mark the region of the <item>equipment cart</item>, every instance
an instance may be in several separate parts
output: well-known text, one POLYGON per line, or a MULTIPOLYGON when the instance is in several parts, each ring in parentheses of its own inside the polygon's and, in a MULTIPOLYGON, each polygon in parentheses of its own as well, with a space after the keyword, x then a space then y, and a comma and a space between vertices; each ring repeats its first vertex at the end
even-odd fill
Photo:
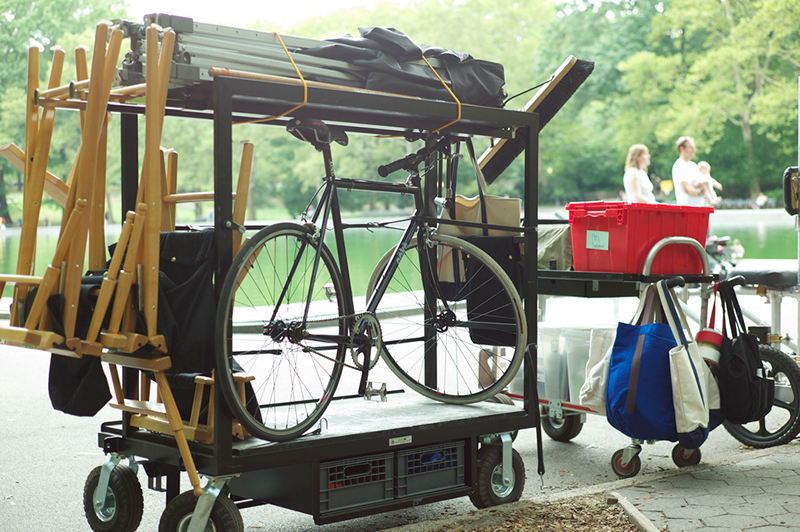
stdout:
MULTIPOLYGON (((525 248, 524 294, 528 305, 515 316, 517 345, 528 358, 523 406, 500 400, 444 405, 409 391, 374 389, 366 379, 371 350, 384 350, 379 308, 373 317, 340 307, 340 320, 361 320, 339 330, 353 330, 350 348, 363 375, 359 385, 371 402, 349 390, 333 395, 338 374, 323 397, 280 405, 289 410, 303 410, 308 403, 332 407, 318 412, 299 438, 276 437, 270 442, 249 435, 269 421, 245 410, 258 380, 237 371, 219 350, 231 350, 230 336, 218 339, 232 319, 210 316, 218 340, 205 343, 208 325, 195 315, 210 308, 201 303, 170 303, 159 277, 187 264, 207 280, 187 295, 208 296, 225 306, 225 281, 237 251, 252 253, 253 243, 241 244, 253 146, 245 145, 234 202, 232 131, 234 124, 271 117, 270 125, 298 125, 301 134, 329 132, 310 140, 323 154, 332 181, 329 145, 349 133, 420 139, 442 127, 445 141, 477 136, 520 141, 524 153, 525 213, 537 213, 538 114, 316 84, 305 85, 267 77, 248 79, 220 71, 211 78, 173 85, 170 73, 174 33, 150 25, 135 36, 147 51, 146 82, 112 89, 123 32, 104 23, 97 26, 91 70, 78 50, 79 81, 62 86, 56 65, 47 90, 38 90, 38 50, 31 50, 26 148, 45 147, 28 156, 17 148, 3 153, 25 168, 26 192, 19 275, 2 277, 2 283, 15 283, 11 325, 0 329, 2 342, 47 350, 82 363, 88 380, 101 361, 108 364, 114 397, 111 405, 122 412, 121 420, 102 424, 97 441, 109 459, 90 473, 83 496, 87 517, 94 530, 132 531, 140 524, 142 499, 136 471, 143 466, 150 488, 166 492, 167 505, 159 530, 202 531, 211 519, 216 530, 244 530, 238 509, 269 503, 311 514, 319 524, 467 495, 479 508, 518 500, 524 483, 525 467, 512 445, 512 433, 539 423, 534 387, 535 355, 522 340, 536 336, 537 275, 533 255, 537 239, 531 215, 516 241, 525 248), (164 119, 208 120, 213 124, 214 193, 176 194, 176 155, 159 147, 164 119), (120 115, 122 207, 126 222, 106 270, 95 282, 82 278, 87 248, 90 271, 106 265, 103 230, 107 117, 112 113, 120 115), (82 114, 82 145, 73 179, 62 181, 46 172, 47 148, 56 109, 77 108, 82 114), (37 278, 26 260, 35 244, 35 227, 43 189, 66 206, 58 248, 46 275, 37 278), (176 232, 173 206, 183 201, 214 199, 214 231, 176 232), (186 325, 193 333, 170 338, 161 325, 169 308, 179 330, 186 325), (193 490, 181 493, 181 471, 187 472, 193 490), (139 141, 146 145, 140 169, 139 141), (139 129, 140 116, 146 118, 144 136, 139 129)), ((435 200, 442 172, 440 159, 431 156, 421 180, 386 188, 392 193, 404 189, 423 198, 421 219, 434 227, 438 221, 435 200)), ((471 368, 484 387, 475 396, 490 398, 496 367, 484 374, 485 361, 471 368)), ((415 242, 470 251, 454 239, 433 235, 415 242)), ((426 354, 423 390, 436 387, 437 367, 426 354)), ((324 286, 328 302, 346 299, 349 284, 324 286)), ((265 246, 237 271, 245 278, 268 251, 265 246)), ((262 329, 253 333, 281 340, 297 332, 262 329)), ((314 229, 295 230, 298 242, 317 242, 314 229)), ((471 322, 448 317, 434 334, 471 322)), ((426 331, 424 353, 436 352, 426 331)), ((337 248, 344 247, 340 229, 334 228, 337 248)), ((311 331, 311 338, 342 338, 311 331)), ((328 218, 322 218, 315 228, 324 232, 328 218)), ((356 190, 363 184, 354 179, 347 182, 356 190)), ((452 316, 465 310, 454 303, 452 316)), ((338 253, 343 278, 349 278, 338 253)), ((336 324, 327 317, 315 323, 336 324)), ((485 355, 497 363, 497 353, 485 355)))
MULTIPOLYGON (((645 249, 644 264, 640 273, 539 270, 538 277, 540 323, 539 330, 537 386, 542 413, 542 428, 555 441, 570 441, 580 433, 587 414, 604 415, 580 403, 579 393, 586 376, 586 365, 591 357, 594 361, 613 344, 615 328, 610 324, 592 325, 576 323, 574 327, 550 327, 546 326, 547 296, 564 296, 572 298, 639 298, 643 286, 677 275, 651 274, 655 259, 667 248, 675 250, 675 246, 683 247, 683 252, 697 257, 702 265, 701 272, 682 276, 687 283, 699 286, 704 295, 700 300, 700 321, 705 324, 710 285, 715 279, 709 272, 708 260, 703 246, 696 239, 683 236, 670 236, 659 240, 650 248, 645 249)), ((633 440, 630 446, 615 452, 611 458, 612 470, 620 477, 633 477, 639 473, 641 466, 641 441, 633 440)), ((677 445, 672 454, 673 461, 679 468, 700 462, 700 450, 689 451, 677 445)), ((516 399, 522 391, 522 381, 517 379, 511 386, 511 396, 516 399)))

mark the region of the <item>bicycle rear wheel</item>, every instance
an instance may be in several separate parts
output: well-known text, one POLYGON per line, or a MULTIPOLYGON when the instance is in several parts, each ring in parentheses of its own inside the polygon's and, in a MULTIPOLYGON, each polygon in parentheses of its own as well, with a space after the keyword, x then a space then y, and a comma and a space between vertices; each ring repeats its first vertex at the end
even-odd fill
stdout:
MULTIPOLYGON (((377 312, 381 324, 384 346, 381 354, 392 371, 410 388, 427 397, 447 403, 464 404, 486 400, 504 389, 514 377, 522 363, 527 331, 521 298, 508 276, 490 256, 475 246, 460 239, 442 235, 431 235, 422 250, 413 241, 401 258, 398 269, 390 280, 377 312), (463 267, 470 266, 458 288, 446 287, 437 279, 437 258, 454 255, 463 267), (491 338, 493 330, 514 341, 505 347, 493 346, 491 338), (490 297, 491 301, 475 300, 475 295, 488 286, 496 287, 496 293, 490 297), (423 284, 423 277, 428 279, 427 299, 423 284)), ((374 290, 384 269, 392 255, 393 249, 381 258, 368 283, 368 297, 374 290)))
POLYGON ((296 224, 285 223, 271 226, 260 231, 244 245, 234 259, 221 290, 217 317, 216 352, 217 370, 216 379, 233 414, 253 436, 272 441, 286 441, 301 435, 312 427, 322 415, 332 398, 341 374, 345 353, 345 347, 338 343, 309 340, 308 334, 345 335, 345 299, 336 295, 343 293, 341 277, 329 248, 315 240, 311 230, 296 224), (233 375, 241 370, 252 377, 253 394, 247 393, 244 402, 240 398, 233 375), (313 275, 314 259, 319 245, 323 247, 318 269, 313 275), (308 320, 303 328, 303 315, 308 308, 308 320), (309 291, 312 281, 314 288, 309 299, 309 291))

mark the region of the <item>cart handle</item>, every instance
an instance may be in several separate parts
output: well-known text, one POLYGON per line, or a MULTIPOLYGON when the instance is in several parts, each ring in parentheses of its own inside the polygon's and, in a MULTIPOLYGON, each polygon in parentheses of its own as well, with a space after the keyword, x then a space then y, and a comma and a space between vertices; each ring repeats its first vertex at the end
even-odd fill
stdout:
POLYGON ((646 258, 643 270, 643 275, 646 276, 650 275, 650 270, 653 262, 657 254, 666 246, 674 244, 682 244, 692 246, 697 252, 701 259, 703 267, 703 275, 708 275, 710 271, 708 257, 703 246, 695 239, 688 237, 673 236, 664 238, 657 242, 651 249, 646 258))

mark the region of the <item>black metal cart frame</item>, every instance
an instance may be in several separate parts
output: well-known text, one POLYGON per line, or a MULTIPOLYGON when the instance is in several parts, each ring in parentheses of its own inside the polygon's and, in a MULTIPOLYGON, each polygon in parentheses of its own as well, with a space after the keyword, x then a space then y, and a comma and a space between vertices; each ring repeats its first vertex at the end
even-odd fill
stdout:
MULTIPOLYGON (((319 493, 319 475, 314 475, 324 461, 457 440, 464 441, 465 480, 460 485, 406 497, 398 497, 377 503, 321 512, 319 500, 311 496, 301 503, 271 499, 271 503, 284 505, 313 515, 318 524, 470 494, 476 482, 476 452, 485 438, 505 447, 504 458, 510 461, 510 433, 537 424, 539 406, 534 395, 526 395, 523 409, 483 408, 466 412, 456 405, 436 405, 436 415, 407 420, 403 426, 376 423, 373 431, 307 437, 281 444, 249 440, 234 442, 231 434, 232 418, 220 393, 215 395, 214 444, 206 445, 189 442, 199 472, 211 480, 205 491, 219 492, 220 486, 236 475, 239 479, 232 485, 231 494, 240 507, 267 503, 260 492, 258 497, 237 496, 237 488, 248 494, 253 474, 268 475, 283 482, 300 477, 307 478, 294 488, 319 493)), ((233 177, 232 129, 236 123, 277 114, 292 106, 301 93, 299 87, 261 81, 218 77, 211 82, 175 89, 169 93, 166 116, 213 120, 214 145, 215 235, 218 248, 215 279, 224 279, 232 260, 232 202, 218 199, 231 197, 233 177)), ((293 113, 294 118, 314 117, 351 133, 418 137, 453 120, 458 111, 454 103, 367 93, 350 92, 308 87, 308 103, 293 113)), ((527 145, 524 151, 526 225, 519 239, 529 251, 536 249, 535 216, 537 205, 538 118, 537 114, 463 105, 460 120, 446 129, 447 135, 459 137, 480 136, 510 139, 527 129, 527 145)), ((125 419, 104 424, 98 437, 100 446, 118 460, 118 456, 143 457, 151 488, 164 490, 168 503, 180 493, 181 460, 171 436, 132 429, 125 419)), ((138 135, 136 115, 145 112, 141 106, 109 103, 109 111, 121 113, 123 213, 135 207, 138 176, 138 135)), ((528 335, 536 335, 537 274, 534 253, 525 253, 525 294, 528 335)), ((424 179, 423 190, 425 213, 432 221, 436 219, 436 179, 424 179)), ((533 390, 535 359, 530 357, 525 376, 528 390, 533 390)), ((124 381, 134 381, 134 370, 125 370, 124 381)), ((269 124, 285 126, 287 119, 276 119, 269 124)), ((220 281, 214 286, 219 297, 220 281)))

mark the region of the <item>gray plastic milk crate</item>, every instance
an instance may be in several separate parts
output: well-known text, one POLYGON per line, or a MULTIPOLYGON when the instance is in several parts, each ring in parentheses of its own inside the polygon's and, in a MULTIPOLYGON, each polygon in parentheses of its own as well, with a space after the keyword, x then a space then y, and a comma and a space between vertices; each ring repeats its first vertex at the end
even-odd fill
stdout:
POLYGON ((403 497, 446 488, 462 486, 465 484, 465 473, 464 440, 458 440, 419 448, 400 451, 396 452, 397 458, 396 489, 397 497, 403 497))
POLYGON ((320 463, 320 514, 345 508, 364 505, 394 499, 393 486, 394 478, 393 465, 394 457, 393 453, 380 454, 320 463))

